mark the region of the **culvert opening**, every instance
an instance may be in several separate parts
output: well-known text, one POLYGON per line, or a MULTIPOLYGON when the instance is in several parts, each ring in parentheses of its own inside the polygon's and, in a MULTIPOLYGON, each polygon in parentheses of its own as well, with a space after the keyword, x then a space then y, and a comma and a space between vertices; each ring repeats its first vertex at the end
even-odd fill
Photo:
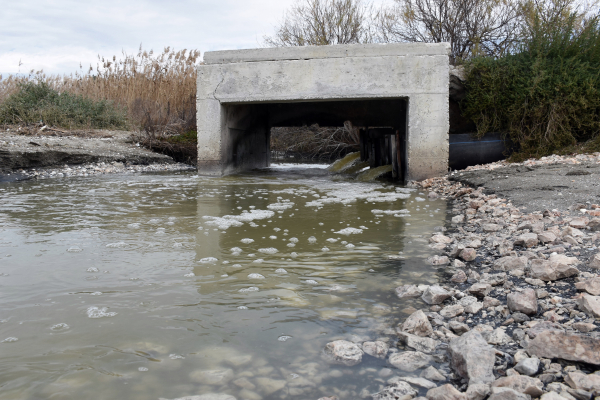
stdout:
POLYGON ((230 160, 234 169, 267 167, 273 156, 288 155, 297 160, 304 158, 323 161, 332 161, 351 152, 360 151, 360 159, 372 168, 390 165, 393 179, 404 180, 406 168, 407 99, 379 99, 367 100, 300 102, 245 104, 226 104, 228 120, 231 154, 230 160))

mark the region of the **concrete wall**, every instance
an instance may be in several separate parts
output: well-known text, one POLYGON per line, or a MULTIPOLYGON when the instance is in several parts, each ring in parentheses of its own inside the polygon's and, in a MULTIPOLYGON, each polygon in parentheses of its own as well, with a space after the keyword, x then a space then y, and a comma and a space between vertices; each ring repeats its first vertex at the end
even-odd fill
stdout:
MULTIPOLYGON (((276 107, 265 107, 265 104, 295 102, 329 102, 349 100, 363 101, 405 99, 408 105, 405 126, 394 126, 407 132, 407 180, 419 180, 447 172, 448 150, 448 65, 449 44, 437 44, 392 44, 323 46, 210 52, 204 55, 205 64, 198 67, 198 168, 200 174, 221 175, 252 168, 268 166, 270 121, 278 119, 270 113, 276 112, 276 107)), ((396 110, 401 114, 407 110, 396 110)))

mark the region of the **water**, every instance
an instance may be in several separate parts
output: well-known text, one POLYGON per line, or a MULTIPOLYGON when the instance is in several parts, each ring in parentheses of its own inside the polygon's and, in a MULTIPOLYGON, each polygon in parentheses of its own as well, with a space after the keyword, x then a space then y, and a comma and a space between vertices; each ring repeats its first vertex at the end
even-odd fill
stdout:
POLYGON ((351 178, 332 175, 323 168, 282 166, 265 171, 218 179, 201 178, 189 173, 134 175, 57 179, 0 186, 0 389, 1 399, 166 399, 210 393, 227 393, 239 399, 307 399, 330 395, 357 399, 363 391, 377 392, 384 381, 403 372, 386 370, 386 361, 365 356, 362 363, 353 367, 328 364, 321 354, 326 342, 338 339, 358 341, 381 338, 395 344, 394 326, 423 303, 418 299, 400 302, 392 289, 406 283, 435 283, 440 279, 438 271, 424 262, 433 253, 426 240, 435 227, 446 223, 446 202, 422 200, 425 195, 389 184, 357 182, 351 178))

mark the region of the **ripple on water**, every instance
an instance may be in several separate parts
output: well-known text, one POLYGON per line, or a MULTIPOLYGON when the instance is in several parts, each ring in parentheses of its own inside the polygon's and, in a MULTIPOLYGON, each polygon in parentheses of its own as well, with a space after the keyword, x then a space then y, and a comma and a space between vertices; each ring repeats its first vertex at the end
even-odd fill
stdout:
POLYGON ((82 249, 76 246, 73 246, 68 249, 67 248, 67 252, 74 253, 78 253, 83 251, 82 249))
POLYGON ((99 272, 99 269, 95 267, 90 267, 85 271, 87 272, 94 273, 99 272))
POLYGON ((88 308, 86 312, 88 317, 88 318, 95 319, 107 317, 113 317, 117 315, 117 313, 115 312, 107 312, 108 308, 106 307, 101 308, 93 306, 88 308))
POLYGON ((283 342, 284 342, 292 338, 292 336, 283 335, 278 337, 278 341, 283 342))
POLYGON ((5 339, 0 342, 1 343, 7 343, 14 342, 18 341, 18 338, 14 337, 9 337, 5 339))
POLYGON ((125 242, 118 242, 116 243, 111 243, 106 245, 107 248, 124 248, 128 246, 125 242))
POLYGON ((71 327, 65 323, 60 323, 52 326, 50 329, 54 331, 64 331, 69 329, 71 327))

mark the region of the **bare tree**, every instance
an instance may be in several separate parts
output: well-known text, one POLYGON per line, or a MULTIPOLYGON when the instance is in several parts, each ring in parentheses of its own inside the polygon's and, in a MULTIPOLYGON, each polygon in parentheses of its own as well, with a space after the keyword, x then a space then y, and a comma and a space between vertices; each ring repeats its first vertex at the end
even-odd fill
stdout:
POLYGON ((373 22, 375 13, 372 4, 365 0, 298 0, 284 16, 284 18, 273 36, 265 36, 264 41, 267 46, 279 47, 286 46, 329 45, 342 44, 365 43, 373 41, 373 22))
POLYGON ((381 10, 378 20, 378 31, 381 36, 380 40, 386 42, 449 42, 451 46, 451 63, 476 55, 500 56, 512 50, 520 37, 521 0, 394 0, 396 4, 392 7, 381 10))

